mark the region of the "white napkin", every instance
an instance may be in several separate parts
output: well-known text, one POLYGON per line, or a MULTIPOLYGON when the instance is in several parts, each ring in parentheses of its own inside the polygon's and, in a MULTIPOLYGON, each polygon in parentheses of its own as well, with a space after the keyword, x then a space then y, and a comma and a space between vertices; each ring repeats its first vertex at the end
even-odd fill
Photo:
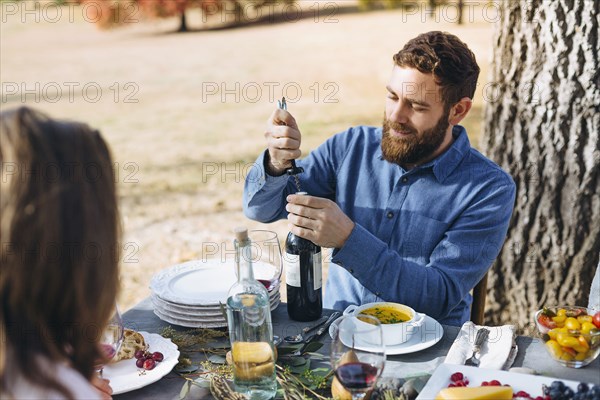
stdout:
POLYGON ((490 332, 486 341, 481 347, 479 368, 498 369, 508 369, 514 361, 518 350, 515 340, 515 326, 511 325, 506 325, 495 327, 483 326, 475 325, 472 321, 467 321, 463 325, 455 341, 451 347, 446 357, 445 363, 464 365, 467 358, 471 357, 477 331, 482 328, 487 328, 490 332))

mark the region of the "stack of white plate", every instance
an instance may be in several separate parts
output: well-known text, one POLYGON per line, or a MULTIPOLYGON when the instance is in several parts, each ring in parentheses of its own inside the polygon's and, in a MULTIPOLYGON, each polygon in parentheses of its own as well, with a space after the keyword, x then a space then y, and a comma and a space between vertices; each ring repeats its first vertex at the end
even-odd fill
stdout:
MULTIPOLYGON (((214 260, 194 260, 170 267, 156 274, 151 280, 150 287, 152 291, 151 298, 154 308, 154 313, 164 321, 181 326, 199 328, 209 328, 224 327, 228 325, 223 314, 229 289, 237 280, 233 263, 214 260)), ((276 274, 274 266, 267 264, 254 264, 254 274, 256 279, 268 281, 276 274)), ((279 281, 276 281, 269 293, 271 310, 275 309, 280 303, 279 281)))

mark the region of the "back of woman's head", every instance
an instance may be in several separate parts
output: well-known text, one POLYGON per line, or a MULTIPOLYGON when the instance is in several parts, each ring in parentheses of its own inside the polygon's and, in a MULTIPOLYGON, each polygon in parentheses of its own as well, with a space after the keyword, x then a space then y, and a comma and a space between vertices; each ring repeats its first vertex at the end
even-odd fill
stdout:
POLYGON ((54 362, 66 361, 88 379, 92 376, 94 364, 101 356, 97 343, 99 335, 112 313, 118 286, 118 246, 119 230, 115 183, 109 150, 99 133, 80 123, 53 120, 40 113, 26 107, 0 113, 0 305, 0 378, 4 388, 9 387, 6 377, 7 368, 17 367, 19 372, 36 383, 62 392, 70 398, 66 390, 35 364, 40 355, 54 362), (12 360, 16 365, 6 365, 8 349, 12 360))

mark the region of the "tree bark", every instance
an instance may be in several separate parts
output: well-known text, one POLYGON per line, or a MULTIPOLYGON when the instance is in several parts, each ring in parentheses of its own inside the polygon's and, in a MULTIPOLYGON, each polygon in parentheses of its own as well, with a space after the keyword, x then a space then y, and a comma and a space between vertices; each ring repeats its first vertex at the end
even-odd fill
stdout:
POLYGON ((497 1, 501 16, 494 35, 494 57, 489 80, 493 82, 482 88, 486 104, 482 147, 484 152, 511 174, 517 185, 516 203, 506 242, 489 275, 488 293, 486 307, 486 322, 492 324, 517 323, 524 332, 532 332, 532 312, 546 305, 587 305, 590 286, 600 256, 600 196, 599 192, 600 168, 600 117, 599 28, 600 2, 584 0, 528 1, 497 1))

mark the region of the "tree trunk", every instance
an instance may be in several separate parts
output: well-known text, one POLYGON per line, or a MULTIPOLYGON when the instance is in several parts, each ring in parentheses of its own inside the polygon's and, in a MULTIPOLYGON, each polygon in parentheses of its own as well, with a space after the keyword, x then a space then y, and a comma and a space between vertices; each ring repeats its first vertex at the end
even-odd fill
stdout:
POLYGON ((463 16, 464 0, 458 0, 458 22, 457 20, 458 25, 462 25, 463 23, 463 16))
POLYGON ((526 332, 531 332, 532 312, 546 305, 587 305, 591 281, 599 261, 600 247, 600 196, 599 192, 600 168, 600 119, 599 28, 600 2, 583 0, 557 0, 498 1, 501 16, 494 35, 494 59, 488 85, 482 89, 486 103, 484 136, 482 140, 483 151, 511 174, 517 185, 516 203, 506 242, 490 273, 486 309, 486 322, 492 324, 515 323, 526 332))
POLYGON ((188 30, 187 24, 185 11, 182 10, 180 16, 180 26, 178 30, 178 32, 187 32, 188 30))

